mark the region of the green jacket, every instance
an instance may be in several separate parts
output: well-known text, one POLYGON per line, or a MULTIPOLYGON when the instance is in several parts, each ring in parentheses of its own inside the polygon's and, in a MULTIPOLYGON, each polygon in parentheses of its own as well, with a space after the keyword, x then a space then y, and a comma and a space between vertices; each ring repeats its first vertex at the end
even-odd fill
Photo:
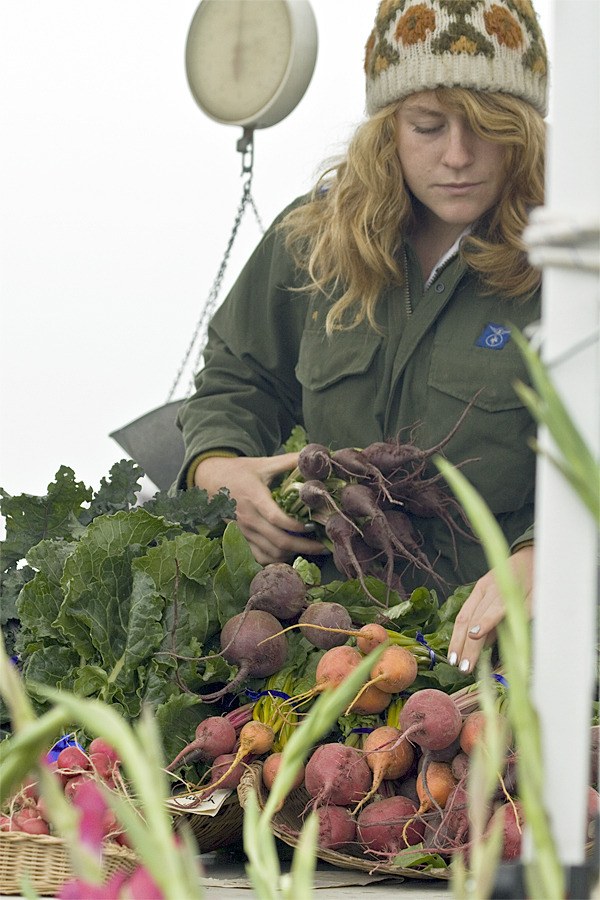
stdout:
MULTIPOLYGON (((457 256, 449 261, 425 291, 417 258, 408 244, 409 304, 403 288, 391 287, 383 292, 378 305, 379 335, 368 324, 327 337, 323 328, 330 301, 293 290, 302 283, 284 246, 284 235, 271 225, 211 323, 204 367, 197 377, 197 391, 182 407, 179 418, 187 453, 178 484, 184 486, 186 470, 196 456, 211 449, 229 448, 247 456, 273 455, 297 423, 303 425, 310 440, 332 448, 360 447, 399 435, 426 449, 444 439, 476 392, 480 392, 460 429, 444 449, 445 456, 462 470, 490 507, 511 545, 525 535, 533 522, 535 456, 527 443, 535 432, 535 425, 513 388, 516 379, 528 381, 522 357, 507 331, 514 327, 521 330, 540 317, 540 294, 519 301, 481 295, 478 279, 457 256)), ((458 564, 448 528, 441 520, 422 519, 417 522, 425 537, 424 549, 450 587, 474 581, 488 569, 479 544, 458 536, 458 564)), ((425 582, 422 573, 406 571, 403 580, 409 590, 425 582)))

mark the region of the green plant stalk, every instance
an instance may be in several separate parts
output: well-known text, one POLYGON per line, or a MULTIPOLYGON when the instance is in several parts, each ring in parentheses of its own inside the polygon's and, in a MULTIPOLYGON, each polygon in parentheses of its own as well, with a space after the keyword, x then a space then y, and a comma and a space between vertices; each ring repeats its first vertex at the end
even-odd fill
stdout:
MULTIPOLYGON (((171 819, 166 808, 167 788, 164 770, 156 764, 157 753, 154 749, 156 732, 148 726, 147 720, 142 726, 131 727, 110 707, 98 700, 81 699, 65 692, 56 691, 40 686, 40 691, 71 719, 79 722, 87 732, 108 739, 117 752, 126 770, 147 826, 140 841, 141 832, 136 828, 134 847, 144 864, 163 893, 166 900, 179 900, 183 897, 200 896, 198 883, 190 882, 191 875, 184 863, 183 856, 173 842, 171 819)), ((142 720, 148 715, 143 713, 142 720)))
POLYGON ((536 444, 536 448, 554 464, 573 487, 582 501, 586 505, 596 521, 600 524, 600 466, 579 432, 553 384, 540 357, 530 346, 524 337, 515 328, 513 336, 525 360, 535 391, 520 382, 515 383, 515 390, 539 424, 545 426, 552 437, 562 459, 557 458, 536 444))
POLYGON ((485 716, 485 732, 482 740, 475 745, 469 764, 468 777, 468 798, 471 848, 470 857, 470 877, 463 890, 473 900, 483 900, 491 895, 495 873, 502 847, 502 823, 497 821, 490 832, 485 833, 493 797, 498 783, 498 775, 504 763, 507 740, 506 728, 503 722, 499 721, 496 713, 495 694, 492 686, 491 671, 488 659, 484 654, 478 668, 480 704, 485 716))
POLYGON ((0 768, 0 803, 4 803, 8 798, 19 786, 25 777, 34 767, 40 758, 55 741, 57 735, 62 731, 69 721, 63 711, 51 710, 37 720, 2 742, 3 753, 0 768))
POLYGON ((518 750, 519 787, 526 823, 531 832, 535 852, 533 861, 526 869, 530 896, 542 900, 563 900, 565 889, 565 876, 554 842, 547 814, 543 804, 543 774, 541 738, 537 713, 530 699, 529 686, 530 652, 528 623, 523 592, 508 566, 509 549, 503 534, 484 501, 462 474, 444 459, 436 458, 437 465, 465 510, 474 532, 482 542, 490 569, 494 569, 496 579, 506 606, 505 619, 497 629, 502 660, 510 686, 508 713, 518 750))
POLYGON ((277 900, 279 893, 279 882, 281 875, 275 841, 270 829, 270 819, 266 821, 265 827, 264 811, 260 813, 258 799, 254 793, 249 792, 244 806, 243 829, 244 846, 248 859, 246 871, 259 900, 277 900))
POLYGON ((251 878, 256 879, 255 890, 262 891, 260 884, 265 886, 266 893, 261 892, 257 895, 265 900, 275 897, 272 886, 279 884, 281 875, 271 827, 272 818, 292 788, 296 774, 311 750, 329 731, 363 684, 368 680, 370 671, 384 649, 383 644, 363 659, 335 689, 323 691, 300 727, 296 729, 284 748, 280 766, 266 803, 260 816, 255 816, 251 807, 256 801, 252 794, 245 810, 243 831, 244 835, 244 847, 249 860, 248 873, 251 878))
POLYGON ((282 879, 283 897, 287 900, 307 900, 313 896, 313 887, 316 868, 316 850, 317 846, 319 822, 317 813, 313 812, 308 817, 305 822, 300 835, 298 844, 294 852, 290 874, 282 879))

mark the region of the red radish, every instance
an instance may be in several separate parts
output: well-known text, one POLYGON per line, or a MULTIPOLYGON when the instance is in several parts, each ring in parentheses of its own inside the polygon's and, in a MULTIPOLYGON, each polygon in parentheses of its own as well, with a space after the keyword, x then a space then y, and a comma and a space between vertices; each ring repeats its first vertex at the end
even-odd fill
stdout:
POLYGON ((353 811, 355 815, 377 792, 383 780, 393 780, 401 778, 409 771, 413 764, 415 756, 413 748, 409 742, 397 742, 400 735, 399 729, 390 726, 382 726, 375 729, 366 736, 362 749, 365 754, 366 761, 373 774, 372 786, 368 792, 357 805, 353 811))
POLYGON ((248 756, 263 756, 271 750, 275 739, 275 735, 271 727, 260 722, 252 721, 242 727, 239 736, 239 746, 232 759, 230 765, 216 781, 211 781, 211 789, 214 789, 222 784, 239 763, 248 756))
POLYGON ((359 839, 367 851, 394 854, 407 847, 422 842, 426 823, 414 819, 417 811, 416 805, 409 799, 398 795, 390 798, 370 803, 359 813, 357 824, 357 833, 359 839))
POLYGON ((420 803, 418 816, 430 809, 434 808, 438 810, 444 808, 449 796, 455 788, 457 783, 454 777, 449 763, 432 761, 420 772, 417 778, 416 787, 420 803))
POLYGON ((304 781, 307 792, 313 798, 315 806, 331 804, 342 806, 350 806, 356 804, 371 786, 372 774, 362 754, 354 748, 338 743, 326 743, 318 746, 306 764, 304 781))
POLYGON ((298 470, 305 480, 325 480, 332 474, 331 455, 330 451, 326 446, 316 443, 309 443, 300 450, 297 463, 298 470))
POLYGON ((88 750, 89 757, 92 767, 98 774, 103 779, 113 783, 114 777, 118 771, 120 762, 118 754, 116 750, 102 738, 94 738, 90 744, 88 750))
POLYGON ((401 739, 409 739, 425 750, 440 750, 449 746, 459 735, 462 725, 462 717, 457 705, 450 695, 434 688, 426 688, 415 692, 408 698, 400 713, 401 739))
POLYGON ((302 633, 313 646, 326 650, 345 644, 352 625, 352 620, 346 608, 340 604, 334 602, 323 601, 311 603, 300 617, 298 625, 302 627, 302 633), (333 629, 330 631, 320 630, 322 629, 333 629), (316 628, 307 626, 319 626, 316 628))
POLYGON ((2 814, 0 816, 0 831, 9 831, 14 830, 12 826, 12 819, 10 815, 2 814))
POLYGON ((48 835, 50 832, 48 822, 39 815, 39 811, 35 808, 26 807, 16 812, 12 818, 13 830, 24 832, 33 835, 48 835))
POLYGON ((237 739, 237 733, 233 724, 226 718, 222 716, 212 716, 203 720, 196 728, 194 740, 181 750, 166 768, 167 771, 174 771, 182 766, 201 761, 207 763, 224 754, 233 752, 237 739))
POLYGON ((58 769, 62 771, 69 776, 78 774, 82 772, 91 770, 92 766, 90 759, 82 750, 75 746, 69 746, 60 751, 56 761, 58 769))
POLYGON ((255 575, 250 584, 249 590, 250 596, 246 609, 262 610, 270 613, 279 620, 291 619, 300 613, 306 603, 306 586, 301 576, 292 566, 286 563, 273 563, 267 565, 255 575))
POLYGON ((317 843, 321 849, 339 849, 355 841, 356 835, 356 822, 349 810, 345 807, 330 804, 326 806, 321 806, 316 810, 319 820, 319 827, 317 843))
POLYGON ((74 776, 67 781, 64 787, 64 794, 67 800, 73 802, 83 784, 94 782, 94 776, 90 773, 84 773, 74 776))
POLYGON ((213 693, 201 695, 204 701, 214 701, 233 691, 248 677, 264 677, 274 674, 283 668, 288 650, 286 635, 281 634, 281 623, 269 613, 259 610, 250 610, 238 614, 229 619, 221 631, 220 639, 223 655, 228 662, 239 666, 237 675, 221 689, 213 693))

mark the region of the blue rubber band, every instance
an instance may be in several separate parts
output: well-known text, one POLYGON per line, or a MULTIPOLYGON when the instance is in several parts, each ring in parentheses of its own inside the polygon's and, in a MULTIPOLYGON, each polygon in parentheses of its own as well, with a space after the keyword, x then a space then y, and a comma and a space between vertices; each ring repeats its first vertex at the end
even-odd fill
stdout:
POLYGON ((436 656, 434 651, 429 645, 420 631, 416 632, 416 640, 421 644, 428 650, 430 658, 430 662, 429 669, 431 669, 435 666, 436 662, 436 656))
POLYGON ((70 735, 65 735, 59 739, 47 753, 46 758, 48 762, 53 762, 57 760, 60 752, 68 747, 75 747, 84 752, 84 748, 70 735))

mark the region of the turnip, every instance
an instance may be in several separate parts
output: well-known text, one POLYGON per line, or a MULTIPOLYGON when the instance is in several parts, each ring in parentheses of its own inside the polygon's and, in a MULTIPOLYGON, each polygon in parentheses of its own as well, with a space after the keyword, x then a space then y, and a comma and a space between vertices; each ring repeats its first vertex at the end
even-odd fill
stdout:
POLYGON ((211 777, 210 786, 212 790, 221 785, 243 760, 249 756, 262 756, 270 752, 273 746, 275 735, 273 729, 268 725, 255 721, 251 721, 242 727, 239 737, 239 745, 231 760, 230 764, 216 780, 211 777))
POLYGON ((357 699, 370 685, 376 686, 379 690, 389 694, 394 694, 402 692, 412 685, 418 676, 418 666, 416 658, 409 650, 396 644, 392 644, 385 648, 373 666, 370 672, 370 679, 361 689, 357 695, 357 699))
POLYGON ((360 524, 360 528, 364 541, 375 550, 383 552, 385 559, 385 581, 389 582, 396 554, 421 569, 425 569, 430 575, 436 575, 425 555, 419 550, 416 556, 410 548, 417 544, 410 522, 401 510, 394 523, 394 528, 390 526, 390 521, 378 504, 376 494, 370 486, 359 484, 349 484, 340 492, 340 502, 343 512, 360 524), (406 532, 407 542, 399 536, 406 532))
POLYGON ((457 783, 449 763, 433 761, 422 769, 417 778, 416 787, 420 803, 417 813, 420 815, 433 808, 439 811, 444 808, 449 796, 455 788, 457 783))
POLYGON ((355 448, 343 448, 332 453, 331 462, 334 469, 339 475, 363 481, 372 482, 381 493, 389 499, 386 479, 379 468, 371 463, 363 451, 355 448))
POLYGON ((340 849, 349 844, 354 842, 356 837, 356 822, 349 810, 345 807, 331 804, 325 806, 320 806, 316 811, 319 821, 319 826, 317 842, 320 849, 340 849))
POLYGON ((345 714, 370 715, 376 715, 384 711, 390 704, 393 696, 388 692, 380 690, 376 685, 368 684, 350 704, 347 709, 345 714))
POLYGON ((311 511, 311 518, 324 524, 332 513, 342 514, 332 495, 325 485, 321 481, 315 480, 310 480, 300 484, 298 490, 298 494, 300 501, 311 511))
POLYGON ((502 847, 501 858, 506 861, 518 859, 521 854, 523 823, 523 810, 519 801, 504 804, 495 810, 488 824, 489 831, 499 819, 502 824, 502 847))
POLYGON ((397 854, 399 851, 422 841, 425 828, 424 821, 415 820, 417 806, 407 798, 398 795, 390 798, 369 803, 359 814, 357 822, 357 832, 358 838, 368 852, 375 853, 397 854))
POLYGON ((233 691, 248 677, 265 677, 276 673, 283 667, 287 654, 287 638, 281 633, 281 623, 269 613, 259 610, 250 610, 235 615, 226 623, 221 632, 220 639, 223 655, 227 661, 239 667, 237 674, 229 683, 219 690, 210 694, 203 694, 202 699, 206 701, 214 701, 233 691))
POLYGON ((386 607, 383 603, 373 596, 366 585, 364 578, 364 572, 353 545, 353 540, 358 533, 357 527, 352 523, 341 513, 334 513, 327 520, 325 526, 326 535, 332 542, 334 546, 333 556, 336 567, 349 578, 357 578, 364 592, 376 605, 386 607))
POLYGON ((356 632, 356 643, 358 648, 363 654, 367 655, 377 647, 389 640, 390 636, 384 626, 377 623, 367 623, 356 632))
POLYGON ((249 590, 250 596, 246 609, 254 609, 269 612, 279 620, 291 619, 300 613, 306 604, 306 586, 301 576, 292 566, 286 563, 273 563, 267 565, 255 575, 250 584, 249 590))
POLYGON ((352 625, 352 619, 344 606, 334 602, 323 601, 312 603, 305 609, 300 618, 298 624, 307 640, 316 647, 326 650, 345 644, 352 625), (316 625, 320 627, 307 627, 316 625))
POLYGON ((203 720, 197 727, 195 733, 195 739, 183 748, 166 768, 167 771, 173 771, 182 766, 198 762, 211 762, 218 756, 233 752, 237 739, 237 733, 233 724, 226 718, 222 716, 212 716, 203 720))
POLYGON ((326 743, 318 746, 306 764, 304 784, 309 795, 313 798, 315 806, 330 804, 349 807, 357 803, 371 786, 372 774, 362 754, 354 748, 338 743, 326 743))
POLYGON ((300 450, 297 463, 298 470, 305 480, 318 480, 323 481, 332 475, 331 455, 330 451, 326 446, 316 443, 309 443, 300 450))
POLYGON ((248 767, 242 762, 238 762, 232 767, 236 754, 230 753, 218 756, 213 762, 209 771, 209 788, 213 785, 218 785, 221 789, 234 790, 238 787, 242 777, 248 767))
POLYGON ((441 822, 436 837, 435 845, 437 849, 446 850, 455 848, 463 845, 468 842, 469 836, 468 797, 464 780, 457 784, 448 797, 445 805, 441 822))
POLYGON ((426 688, 415 692, 407 700, 400 713, 401 739, 409 739, 425 750, 440 750, 449 746, 459 735, 462 725, 462 718, 456 703, 448 694, 434 688, 426 688))
MULTIPOLYGON (((270 791, 281 766, 282 752, 276 752, 268 754, 264 761, 261 774, 262 780, 266 788, 270 791)), ((305 766, 302 763, 297 769, 295 777, 289 791, 297 789, 302 785, 304 780, 305 766)))
POLYGON ((423 470, 431 458, 444 449, 457 432, 481 391, 477 392, 469 402, 452 428, 440 441, 427 449, 418 448, 411 439, 403 443, 399 438, 395 441, 375 442, 362 450, 363 456, 383 475, 390 478, 402 471, 410 475, 423 470))
POLYGON ((469 756, 465 753, 461 751, 455 755, 451 762, 451 767, 452 773, 457 782, 461 781, 468 775, 469 760, 469 756))
POLYGON ((413 764, 415 755, 410 742, 397 742, 400 735, 399 729, 389 726, 382 726, 375 729, 366 736, 362 748, 367 763, 372 772, 372 784, 370 789, 357 805, 353 811, 355 815, 377 792, 383 780, 393 780, 401 778, 409 771, 413 764))

